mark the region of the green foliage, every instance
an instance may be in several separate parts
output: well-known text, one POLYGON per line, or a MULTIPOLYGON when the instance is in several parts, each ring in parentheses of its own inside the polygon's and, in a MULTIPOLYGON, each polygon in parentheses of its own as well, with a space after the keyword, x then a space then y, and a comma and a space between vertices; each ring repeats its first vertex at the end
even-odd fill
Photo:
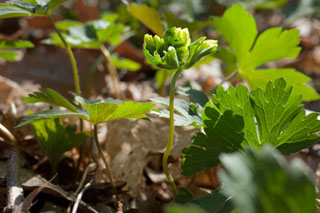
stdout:
POLYGON ((35 134, 35 136, 40 145, 41 149, 45 155, 47 155, 50 162, 54 170, 58 161, 60 160, 64 153, 79 145, 81 143, 86 139, 92 136, 92 132, 86 132, 76 133, 76 126, 67 125, 66 128, 60 118, 56 118, 54 119, 48 119, 40 121, 36 121, 31 123, 35 134))
POLYGON ((20 1, 7 1, 3 3, 0 4, 0 18, 9 18, 25 16, 46 16, 51 14, 53 10, 68 0, 22 0, 20 1))
POLYGON ((158 36, 153 36, 146 34, 144 38, 144 54, 148 61, 153 65, 160 69, 174 70, 175 69, 187 69, 193 66, 197 62, 201 60, 202 58, 215 52, 217 47, 217 42, 214 40, 205 40, 205 36, 199 39, 192 43, 190 37, 189 32, 187 28, 183 29, 174 27, 167 30, 163 38, 161 38, 158 36))
POLYGON ((150 111, 155 105, 151 103, 135 103, 131 101, 122 102, 122 101, 109 98, 104 101, 94 100, 96 101, 89 101, 75 94, 75 100, 79 103, 81 107, 76 106, 76 104, 71 102, 66 99, 61 95, 55 91, 51 89, 42 89, 41 92, 37 92, 24 99, 28 103, 44 102, 52 104, 63 107, 70 110, 63 111, 52 109, 30 115, 24 117, 22 122, 16 127, 18 127, 37 121, 47 119, 68 116, 76 116, 88 121, 93 124, 97 124, 119 119, 146 118, 144 114, 150 111))
POLYGON ((0 58, 4 58, 3 59, 11 62, 19 60, 21 57, 21 53, 17 52, 18 51, 8 50, 0 50, 0 58))
POLYGON ((275 9, 279 7, 283 6, 289 1, 287 0, 218 0, 219 3, 225 5, 230 6, 235 4, 239 4, 239 3, 247 7, 247 8, 266 9, 275 9))
POLYGON ((166 206, 166 207, 164 211, 166 213, 207 213, 202 208, 196 205, 192 204, 180 205, 182 204, 174 204, 166 206))
POLYGON ((0 41, 0 49, 17 48, 33 48, 34 46, 30 41, 20 40, 9 40, 3 39, 1 40, 0 41))
POLYGON ((168 28, 172 28, 173 27, 178 26, 182 28, 187 28, 192 32, 199 30, 203 28, 207 25, 208 25, 208 22, 192 21, 181 19, 175 15, 175 14, 170 11, 168 11, 161 15, 167 24, 168 28))
POLYGON ((114 66, 119 69, 125 69, 129 71, 136 71, 140 69, 141 67, 142 66, 138 63, 127 58, 119 58, 119 57, 115 55, 111 55, 111 61, 114 66))
POLYGON ((248 149, 243 153, 239 152, 230 154, 222 154, 220 158, 225 171, 218 172, 219 179, 223 184, 222 193, 229 197, 231 196, 231 200, 239 213, 254 213, 258 212, 265 213, 283 212, 300 213, 312 213, 317 212, 315 186, 311 178, 307 165, 301 159, 295 159, 288 165, 283 157, 275 150, 270 146, 266 146, 261 149, 248 149))
POLYGON ((209 213, 213 212, 220 213, 227 213, 231 212, 234 208, 231 202, 230 196, 225 196, 225 195, 221 193, 221 189, 219 188, 220 189, 216 189, 213 193, 206 195, 200 197, 193 200, 191 203, 195 204, 199 206, 205 210, 209 213))
POLYGON ((80 110, 75 104, 65 98, 59 93, 52 89, 48 88, 41 88, 40 91, 42 92, 35 92, 22 100, 27 103, 33 103, 42 102, 51 104, 59 106, 61 106, 72 111, 72 112, 76 112, 79 110, 80 110))
MULTIPOLYGON (((129 29, 123 25, 101 19, 96 20, 92 21, 82 24, 78 22, 70 21, 57 22, 57 26, 60 30, 64 30, 63 35, 67 43, 72 47, 91 49, 99 49, 102 44, 106 42, 112 45, 117 45, 123 41, 129 33, 129 29)), ((56 45, 64 47, 62 42, 57 33, 52 33, 49 39, 43 41, 44 43, 56 45)))
MULTIPOLYGON (((198 112, 197 105, 191 102, 188 102, 182 99, 175 98, 174 103, 174 109, 178 113, 174 115, 174 125, 177 126, 187 126, 189 125, 201 128, 202 124, 201 118, 198 112)), ((164 106, 169 106, 169 100, 166 98, 160 97, 156 97, 158 98, 151 98, 150 100, 156 103, 160 104, 164 106)), ((153 109, 152 113, 158 115, 159 117, 170 118, 169 111, 165 109, 163 110, 153 109)))
POLYGON ((284 79, 278 79, 274 82, 269 82, 265 90, 260 88, 254 90, 249 94, 247 88, 243 85, 239 85, 236 89, 230 86, 226 92, 221 86, 218 87, 216 95, 212 95, 212 103, 207 103, 202 114, 202 121, 205 133, 199 132, 193 137, 193 144, 183 150, 184 156, 182 167, 184 175, 192 175, 199 171, 208 169, 221 164, 218 157, 222 153, 227 153, 237 151, 249 147, 261 147, 266 144, 271 144, 276 147, 285 154, 293 153, 316 143, 320 137, 316 133, 320 131, 320 121, 316 118, 320 115, 317 113, 312 113, 306 116, 301 101, 301 95, 291 95, 292 91, 292 86, 286 87, 286 83, 284 79))
POLYGON ((31 42, 23 40, 13 40, 1 39, 0 42, 0 58, 2 58, 8 61, 16 61, 22 58, 22 53, 19 52, 14 50, 10 50, 8 49, 25 48, 33 48, 34 46, 31 42))
POLYGON ((147 27, 153 31, 153 32, 159 36, 163 36, 164 32, 164 27, 163 29, 162 22, 160 16, 157 11, 153 8, 149 7, 146 5, 145 4, 139 5, 132 3, 127 8, 128 11, 135 17, 140 21, 147 27))
POLYGON ((314 100, 319 99, 319 96, 314 89, 306 85, 311 79, 303 74, 298 72, 294 69, 259 69, 260 66, 268 62, 285 58, 293 58, 297 57, 301 49, 298 45, 300 41, 299 38, 299 31, 295 29, 287 30, 283 30, 279 27, 269 29, 258 35, 257 27, 253 16, 249 15, 247 11, 240 5, 235 5, 226 10, 226 11, 221 18, 214 18, 213 21, 217 29, 229 44, 233 51, 234 57, 231 51, 224 50, 224 52, 220 58, 226 60, 228 65, 232 67, 235 70, 228 70, 231 72, 237 70, 241 77, 245 78, 248 82, 251 88, 254 89, 259 86, 263 87, 267 84, 268 80, 274 80, 283 76, 294 88, 293 93, 303 95, 303 100, 314 100), (237 63, 233 62, 236 57, 237 63))

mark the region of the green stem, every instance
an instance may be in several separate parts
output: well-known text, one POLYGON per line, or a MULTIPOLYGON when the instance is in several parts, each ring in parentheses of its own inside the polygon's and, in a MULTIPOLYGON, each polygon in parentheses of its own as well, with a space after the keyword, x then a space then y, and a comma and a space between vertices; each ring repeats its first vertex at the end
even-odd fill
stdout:
POLYGON ((113 180, 111 172, 106 159, 104 156, 104 152, 103 154, 102 149, 99 142, 98 137, 97 128, 97 124, 95 124, 94 127, 94 140, 99 152, 99 154, 103 161, 105 165, 106 169, 104 170, 106 174, 109 178, 113 189, 114 189, 116 194, 117 200, 119 200, 117 193, 116 186, 113 180))
POLYGON ((110 75, 113 82, 113 84, 115 91, 117 99, 121 99, 121 95, 119 89, 119 81, 116 69, 114 65, 113 65, 111 60, 110 53, 107 48, 103 45, 102 46, 101 44, 100 49, 106 60, 106 66, 108 70, 110 75))
POLYGON ((68 53, 72 68, 73 72, 74 80, 75 92, 79 95, 81 95, 80 85, 79 81, 78 70, 76 60, 72 51, 70 47, 64 38, 61 33, 56 27, 53 20, 51 15, 48 15, 48 18, 50 23, 54 29, 61 40, 68 53))
POLYGON ((177 78, 179 75, 179 74, 184 70, 180 69, 174 74, 171 84, 170 91, 169 107, 170 117, 169 122, 170 120, 170 125, 168 142, 163 158, 162 164, 164 172, 173 189, 174 194, 176 197, 177 193, 177 188, 174 182, 173 178, 170 173, 168 169, 168 163, 167 165, 168 158, 170 154, 173 143, 174 135, 174 104, 175 86, 177 78))
POLYGON ((164 95, 165 88, 165 84, 167 76, 168 71, 167 70, 163 70, 163 79, 160 86, 159 91, 159 95, 163 97, 164 95))

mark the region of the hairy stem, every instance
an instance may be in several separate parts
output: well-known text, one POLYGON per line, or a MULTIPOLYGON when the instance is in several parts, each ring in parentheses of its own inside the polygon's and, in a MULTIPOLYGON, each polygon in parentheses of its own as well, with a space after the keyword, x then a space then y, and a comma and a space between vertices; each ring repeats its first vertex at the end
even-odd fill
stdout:
POLYGON ((105 165, 106 169, 104 170, 106 175, 109 177, 111 184, 116 193, 117 199, 119 200, 117 193, 116 186, 113 180, 111 172, 106 159, 102 151, 102 149, 99 142, 98 137, 97 128, 97 124, 95 124, 94 127, 94 140, 99 152, 99 154, 103 161, 105 165))
POLYGON ((179 69, 174 75, 171 83, 170 92, 169 107, 170 117, 169 122, 170 120, 170 125, 168 142, 163 158, 162 164, 164 172, 173 189, 174 194, 176 197, 177 193, 177 188, 174 182, 173 178, 170 173, 168 169, 168 163, 167 165, 168 158, 170 154, 173 142, 174 136, 174 104, 175 86, 177 78, 182 71, 182 69, 179 69))
POLYGON ((116 95, 117 98, 120 99, 121 99, 121 95, 119 89, 119 81, 116 69, 114 65, 113 65, 111 60, 110 53, 107 48, 103 45, 102 46, 101 44, 100 49, 104 56, 106 60, 106 66, 108 70, 112 80, 116 95))
POLYGON ((70 62, 72 67, 74 80, 75 92, 79 95, 81 95, 81 91, 80 87, 79 78, 78 70, 76 60, 72 51, 70 47, 64 38, 61 33, 56 27, 53 20, 51 15, 48 15, 48 20, 49 18, 50 23, 54 29, 61 40, 65 48, 66 49, 69 56, 70 62))

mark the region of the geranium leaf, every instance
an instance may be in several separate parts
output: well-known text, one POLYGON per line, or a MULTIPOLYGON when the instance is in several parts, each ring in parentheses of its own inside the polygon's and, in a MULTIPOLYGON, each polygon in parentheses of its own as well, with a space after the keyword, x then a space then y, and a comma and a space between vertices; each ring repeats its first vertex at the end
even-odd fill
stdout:
MULTIPOLYGON (((319 94, 307 84, 311 79, 301 73, 299 73, 292 69, 259 69, 260 66, 268 62, 285 58, 296 58, 302 48, 298 46, 300 42, 299 37, 299 31, 295 29, 288 30, 284 30, 280 27, 272 28, 262 32, 258 37, 257 27, 253 16, 251 16, 241 5, 234 5, 228 9, 221 18, 214 18, 213 21, 216 27, 223 37, 228 43, 234 52, 234 56, 230 51, 223 50, 224 52, 220 54, 220 59, 227 62, 229 72, 233 72, 237 70, 241 77, 247 80, 251 88, 253 89, 257 87, 265 87, 268 80, 274 80, 281 77, 285 78, 288 82, 287 83, 292 86, 295 94, 302 94, 304 100, 316 100, 320 98, 319 94), (236 57, 236 63, 234 57, 236 57)), ((219 57, 219 52, 216 56, 219 57)))
POLYGON ((218 157, 221 152, 227 153, 245 149, 248 147, 260 147, 266 144, 271 144, 276 147, 280 147, 280 151, 283 150, 286 155, 300 150, 316 143, 320 138, 317 133, 320 131, 320 122, 317 118, 319 114, 314 112, 305 117, 305 112, 301 103, 301 95, 291 95, 292 87, 288 87, 284 79, 278 79, 274 82, 269 82, 265 90, 261 88, 252 91, 249 96, 248 90, 245 86, 239 85, 235 90, 232 86, 225 92, 222 87, 218 87, 217 94, 212 96, 212 103, 208 102, 204 109, 202 117, 204 133, 200 132, 193 137, 193 145, 182 150, 184 154, 182 167, 184 175, 191 175, 199 171, 208 169, 220 164, 218 157))

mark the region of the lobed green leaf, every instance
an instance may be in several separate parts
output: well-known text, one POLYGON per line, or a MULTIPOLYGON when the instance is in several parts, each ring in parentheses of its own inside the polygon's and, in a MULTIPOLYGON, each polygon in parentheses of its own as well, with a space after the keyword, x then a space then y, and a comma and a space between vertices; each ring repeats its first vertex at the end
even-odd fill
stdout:
POLYGON ((317 133, 320 131, 320 121, 316 118, 320 115, 316 112, 306 116, 301 101, 301 95, 291 95, 292 87, 287 85, 285 79, 278 79, 274 82, 269 82, 265 90, 261 88, 254 90, 249 94, 247 88, 240 84, 236 89, 231 87, 225 92, 221 86, 217 88, 217 94, 212 96, 212 103, 208 102, 203 111, 202 118, 204 133, 200 132, 193 137, 191 146, 187 147, 183 150, 184 155, 182 167, 184 175, 192 175, 199 171, 211 168, 220 164, 218 157, 220 153, 227 153, 245 149, 249 147, 261 147, 266 144, 271 144, 276 147, 285 154, 290 154, 310 146, 319 141, 320 137, 317 133))

